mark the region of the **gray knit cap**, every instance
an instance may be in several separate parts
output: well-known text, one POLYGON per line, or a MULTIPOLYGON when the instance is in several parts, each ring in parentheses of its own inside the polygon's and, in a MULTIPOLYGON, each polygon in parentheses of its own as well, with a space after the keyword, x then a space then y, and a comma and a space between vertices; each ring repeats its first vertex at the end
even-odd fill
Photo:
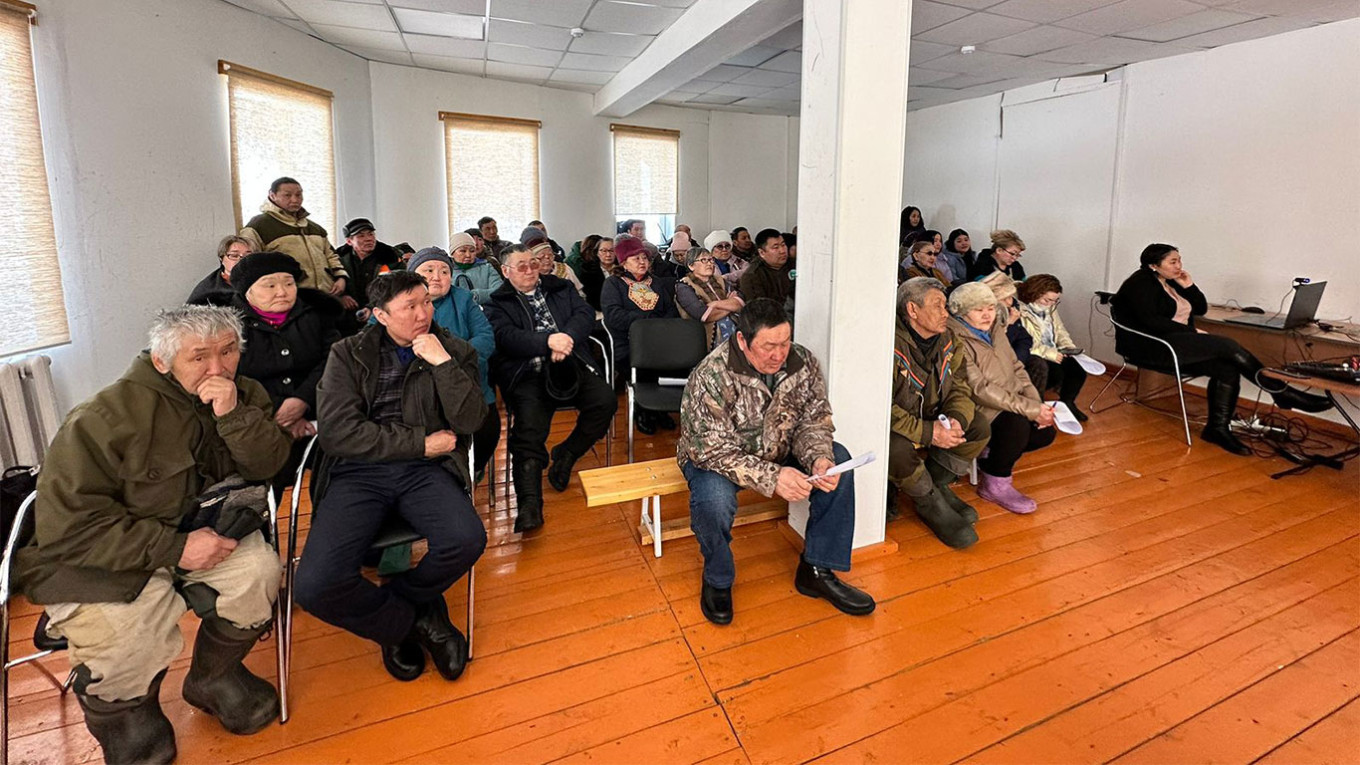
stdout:
POLYGON ((441 262, 453 269, 452 261, 448 254, 442 249, 437 247, 431 246, 422 249, 413 256, 407 265, 407 269, 413 272, 417 270, 419 266, 426 262, 435 261, 441 262))
POLYGON ((987 306, 993 306, 997 305, 997 300, 991 288, 979 282, 969 282, 956 287, 949 297, 947 305, 949 312, 956 317, 960 317, 975 309, 987 306))

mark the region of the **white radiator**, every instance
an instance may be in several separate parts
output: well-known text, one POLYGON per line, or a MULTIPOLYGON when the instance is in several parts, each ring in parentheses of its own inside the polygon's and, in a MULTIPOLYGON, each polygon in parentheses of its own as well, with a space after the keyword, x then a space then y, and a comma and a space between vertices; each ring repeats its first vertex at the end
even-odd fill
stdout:
POLYGON ((31 466, 40 465, 47 448, 60 425, 49 357, 37 356, 10 363, 0 364, 0 468, 7 469, 16 465, 31 466))

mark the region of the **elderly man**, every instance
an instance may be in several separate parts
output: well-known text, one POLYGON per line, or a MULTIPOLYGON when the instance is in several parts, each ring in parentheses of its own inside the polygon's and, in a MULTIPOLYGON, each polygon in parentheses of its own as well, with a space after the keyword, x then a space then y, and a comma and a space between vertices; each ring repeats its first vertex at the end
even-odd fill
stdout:
MULTIPOLYGON (((549 244, 552 250, 552 258, 559 262, 564 262, 566 258, 566 252, 562 249, 558 243, 549 236, 546 226, 541 220, 534 220, 529 222, 528 226, 539 230, 549 244)), ((522 235, 520 243, 525 243, 522 235)))
POLYGON ((252 251, 271 251, 282 252, 297 260, 307 275, 309 285, 339 298, 344 294, 348 275, 328 239, 326 230, 309 218, 309 214, 303 207, 303 191, 299 181, 289 177, 281 177, 271 183, 267 201, 260 207, 260 213, 251 219, 239 234, 252 243, 252 251))
POLYGON ((594 312, 569 281, 540 272, 540 264, 523 244, 505 249, 502 268, 506 281, 483 307, 494 329, 497 352, 492 361, 491 375, 500 388, 513 421, 507 441, 518 508, 514 531, 527 532, 543 526, 542 472, 547 465, 549 482, 556 491, 565 491, 575 462, 606 434, 617 407, 617 399, 610 385, 596 373, 597 363, 588 352, 588 339, 594 327, 594 312), (546 444, 555 411, 564 406, 578 409, 575 427, 567 438, 548 452, 546 444))
POLYGON ((478 219, 478 230, 483 241, 486 253, 485 257, 499 259, 504 249, 514 244, 513 242, 499 238, 497 221, 488 215, 478 219))
POLYGON ((732 230, 730 238, 733 244, 733 255, 745 262, 752 263, 757 259, 757 245, 753 242, 751 234, 747 228, 738 226, 732 230))
POLYGON ((341 301, 348 311, 356 311, 366 306, 368 286, 377 275, 404 268, 405 260, 401 253, 391 246, 378 240, 374 225, 368 218, 355 218, 345 225, 343 231, 346 241, 336 252, 349 277, 341 301))
POLYGON ((772 227, 760 231, 755 240, 758 255, 739 280, 739 288, 745 299, 769 298, 782 305, 791 315, 794 301, 794 274, 792 265, 788 261, 788 249, 780 232, 772 227))
POLYGON ((169 664, 183 648, 178 622, 190 602, 202 619, 181 696, 190 704, 213 715, 233 734, 258 732, 278 715, 278 699, 270 683, 250 673, 241 662, 269 625, 280 581, 279 557, 264 537, 264 489, 243 484, 272 478, 288 457, 290 439, 273 420, 269 396, 258 382, 236 375, 242 344, 242 323, 235 311, 220 307, 185 306, 160 313, 150 329, 150 346, 117 381, 72 411, 55 437, 38 480, 35 540, 19 552, 16 569, 19 588, 35 603, 46 605, 49 635, 67 638, 76 679, 74 689, 88 725, 109 763, 170 762, 176 753, 173 727, 159 706, 159 689, 169 664))
POLYGON ((384 667, 396 680, 411 681, 424 672, 427 651, 440 675, 451 681, 460 677, 467 660, 467 640, 450 622, 443 593, 470 570, 485 548, 486 534, 470 497, 467 445, 486 415, 475 349, 433 324, 433 304, 424 277, 412 271, 396 271, 373 280, 368 295, 377 323, 334 345, 318 389, 318 434, 328 459, 336 460, 325 476, 312 479, 323 484, 297 574, 296 599, 303 608, 324 621, 380 644, 384 667), (389 515, 394 513, 428 541, 428 551, 414 568, 389 578, 381 587, 361 576, 360 565, 389 515))
POLYGON ((898 305, 895 337, 889 468, 889 518, 896 516, 896 489, 905 492, 914 502, 916 514, 943 543, 958 550, 972 545, 979 539, 972 526, 978 519, 975 509, 954 494, 950 486, 982 451, 991 435, 986 418, 978 415, 967 380, 965 356, 949 330, 944 284, 935 278, 917 277, 906 280, 898 289, 898 305), (918 450, 927 452, 924 461, 918 450))
POLYGON ((704 616, 717 625, 729 624, 733 617, 732 592, 736 569, 730 547, 739 489, 748 488, 792 502, 811 499, 804 549, 795 572, 795 588, 806 596, 825 599, 844 613, 863 616, 876 608, 871 596, 839 580, 834 571, 849 571, 855 516, 853 473, 825 476, 829 468, 851 457, 845 448, 831 439, 834 429, 824 381, 818 362, 808 350, 791 342, 792 326, 781 305, 767 299, 750 301, 742 311, 736 334, 715 349, 692 371, 683 395, 677 459, 690 487, 691 524, 704 558, 700 604, 704 616))

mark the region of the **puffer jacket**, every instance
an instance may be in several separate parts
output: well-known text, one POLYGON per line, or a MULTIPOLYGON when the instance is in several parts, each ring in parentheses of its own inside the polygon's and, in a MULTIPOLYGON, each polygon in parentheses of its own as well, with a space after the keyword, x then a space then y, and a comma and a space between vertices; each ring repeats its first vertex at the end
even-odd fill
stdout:
POLYGON ((222 418, 172 378, 156 370, 147 351, 140 354, 119 380, 74 409, 56 434, 38 479, 34 539, 18 553, 15 566, 16 586, 36 604, 129 602, 137 597, 154 571, 178 565, 188 536, 178 528, 183 517, 196 509, 196 499, 205 488, 235 474, 252 481, 272 478, 285 464, 292 440, 273 420, 269 397, 259 382, 237 376, 238 406, 222 418))
POLYGON ((691 373, 682 397, 680 434, 677 446, 677 460, 682 468, 688 462, 701 469, 719 473, 740 486, 756 490, 766 497, 774 495, 781 466, 790 455, 808 469, 819 459, 833 459, 832 442, 834 427, 823 374, 812 352, 794 343, 784 366, 769 386, 746 359, 734 336, 714 349, 691 373))
POLYGON ((1019 303, 1019 307, 1022 325, 1033 341, 1030 349, 1032 354, 1054 363, 1062 363, 1063 357, 1059 349, 1074 348, 1075 344, 1065 327, 1057 310, 1031 304, 1019 303))
POLYGON ((899 314, 895 330, 893 383, 891 413, 891 430, 921 447, 929 446, 933 437, 933 426, 940 414, 952 417, 966 428, 977 414, 968 380, 967 363, 962 347, 947 328, 927 353, 918 346, 905 320, 899 314))
POLYGON ((1023 365, 1016 357, 1007 338, 1004 323, 997 322, 984 339, 957 318, 950 318, 950 329, 962 348, 967 359, 966 374, 979 415, 989 422, 1002 411, 1010 411, 1034 422, 1039 417, 1042 406, 1041 396, 1032 383, 1023 365))
POLYGON ((309 219, 306 209, 300 209, 296 215, 287 212, 267 200, 260 208, 261 213, 252 218, 239 234, 251 242, 253 250, 281 252, 295 259, 307 275, 306 286, 328 292, 336 280, 349 276, 327 237, 325 229, 309 219))

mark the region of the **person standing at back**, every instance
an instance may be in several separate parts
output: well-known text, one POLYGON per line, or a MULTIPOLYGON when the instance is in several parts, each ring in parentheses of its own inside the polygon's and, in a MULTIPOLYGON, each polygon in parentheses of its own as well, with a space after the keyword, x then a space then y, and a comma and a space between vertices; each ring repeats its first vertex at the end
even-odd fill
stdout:
POLYGON ((271 183, 268 199, 260 208, 261 212, 250 220, 239 234, 251 242, 253 251, 281 252, 297 260, 306 275, 308 284, 339 299, 344 294, 349 275, 329 241, 325 229, 309 219, 309 214, 303 207, 303 189, 298 181, 290 177, 280 177, 271 183))

